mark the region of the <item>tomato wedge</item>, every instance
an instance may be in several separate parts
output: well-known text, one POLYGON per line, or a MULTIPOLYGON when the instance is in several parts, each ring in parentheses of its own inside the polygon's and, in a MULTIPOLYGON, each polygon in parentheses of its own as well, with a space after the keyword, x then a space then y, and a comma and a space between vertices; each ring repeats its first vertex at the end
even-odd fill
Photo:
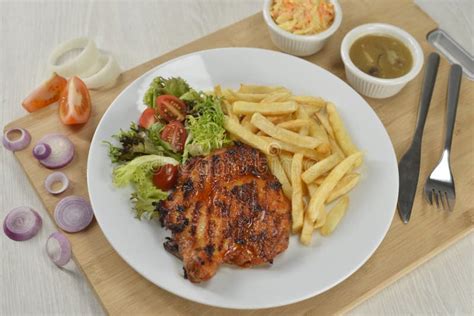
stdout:
POLYGON ((164 127, 160 135, 162 139, 170 144, 173 149, 177 152, 183 152, 186 139, 187 135, 186 130, 183 124, 179 121, 172 121, 164 127))
POLYGON ((184 102, 175 96, 171 95, 160 95, 156 100, 156 107, 158 112, 162 118, 168 122, 175 121, 184 121, 186 113, 186 106, 184 102))
POLYGON ((176 183, 177 179, 178 171, 178 167, 170 164, 168 164, 161 167, 153 173, 153 182, 156 187, 162 190, 167 191, 173 188, 176 183))
POLYGON ((59 108, 59 113, 61 121, 66 125, 71 125, 82 124, 88 121, 91 111, 91 103, 89 91, 83 81, 75 76, 68 80, 68 84, 61 94, 59 108))
POLYGON ((151 108, 146 108, 142 113, 139 119, 139 126, 140 126, 147 129, 156 122, 155 111, 155 110, 151 108))
POLYGON ((44 82, 27 96, 22 103, 22 106, 29 112, 33 112, 45 107, 59 100, 61 93, 67 85, 67 80, 60 76, 55 73, 54 72, 51 78, 44 82))

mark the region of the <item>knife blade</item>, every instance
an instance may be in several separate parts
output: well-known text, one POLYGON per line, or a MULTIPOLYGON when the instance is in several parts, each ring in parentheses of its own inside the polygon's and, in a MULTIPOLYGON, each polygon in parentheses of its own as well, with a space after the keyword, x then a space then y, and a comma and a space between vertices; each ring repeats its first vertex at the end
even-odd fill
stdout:
POLYGON ((409 222, 411 215, 419 177, 421 154, 421 147, 423 131, 430 104, 438 70, 440 59, 439 53, 430 53, 428 60, 423 81, 421 94, 419 102, 419 109, 416 127, 412 142, 407 152, 402 157, 399 163, 399 182, 400 186, 398 200, 398 209, 400 217, 405 224, 409 222))

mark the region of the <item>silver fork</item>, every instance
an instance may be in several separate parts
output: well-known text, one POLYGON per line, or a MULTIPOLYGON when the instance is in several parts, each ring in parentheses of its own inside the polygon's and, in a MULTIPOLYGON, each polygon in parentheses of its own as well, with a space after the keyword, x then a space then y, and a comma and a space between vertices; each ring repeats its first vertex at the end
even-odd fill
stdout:
POLYGON ((441 158, 437 165, 427 179, 424 188, 425 196, 429 203, 433 206, 433 200, 435 201, 437 208, 448 209, 451 211, 454 209, 455 199, 455 184, 450 165, 450 153, 454 128, 462 74, 462 69, 459 65, 455 64, 451 66, 449 77, 447 96, 447 115, 446 122, 445 143, 441 158))

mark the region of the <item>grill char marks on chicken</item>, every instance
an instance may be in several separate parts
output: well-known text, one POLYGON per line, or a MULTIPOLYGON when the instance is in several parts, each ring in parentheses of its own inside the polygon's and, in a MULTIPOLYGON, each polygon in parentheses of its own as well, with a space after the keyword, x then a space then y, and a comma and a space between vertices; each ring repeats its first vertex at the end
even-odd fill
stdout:
POLYGON ((221 149, 206 157, 193 158, 181 169, 175 189, 168 199, 158 206, 161 223, 172 232, 172 236, 165 244, 165 248, 183 261, 185 272, 189 280, 196 283, 210 279, 222 263, 234 264, 244 268, 265 263, 272 263, 274 258, 288 247, 290 228, 290 203, 282 192, 280 182, 269 172, 265 155, 252 148, 240 143, 234 146, 221 149))

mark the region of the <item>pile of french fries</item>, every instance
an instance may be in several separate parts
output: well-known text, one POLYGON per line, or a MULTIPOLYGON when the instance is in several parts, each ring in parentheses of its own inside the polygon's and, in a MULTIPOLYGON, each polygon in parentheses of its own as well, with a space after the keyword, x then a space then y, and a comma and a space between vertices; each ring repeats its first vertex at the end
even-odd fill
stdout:
POLYGON ((235 138, 265 153, 271 170, 281 183, 284 194, 291 200, 292 212, 292 232, 300 235, 300 241, 307 246, 311 243, 314 230, 318 230, 322 236, 330 235, 344 216, 349 203, 348 192, 356 186, 360 179, 360 174, 354 171, 363 163, 363 155, 354 145, 336 109, 335 105, 320 98, 309 96, 295 96, 287 88, 241 84, 239 90, 223 89, 219 86, 214 87, 214 94, 222 98, 225 115, 225 128, 235 138))

